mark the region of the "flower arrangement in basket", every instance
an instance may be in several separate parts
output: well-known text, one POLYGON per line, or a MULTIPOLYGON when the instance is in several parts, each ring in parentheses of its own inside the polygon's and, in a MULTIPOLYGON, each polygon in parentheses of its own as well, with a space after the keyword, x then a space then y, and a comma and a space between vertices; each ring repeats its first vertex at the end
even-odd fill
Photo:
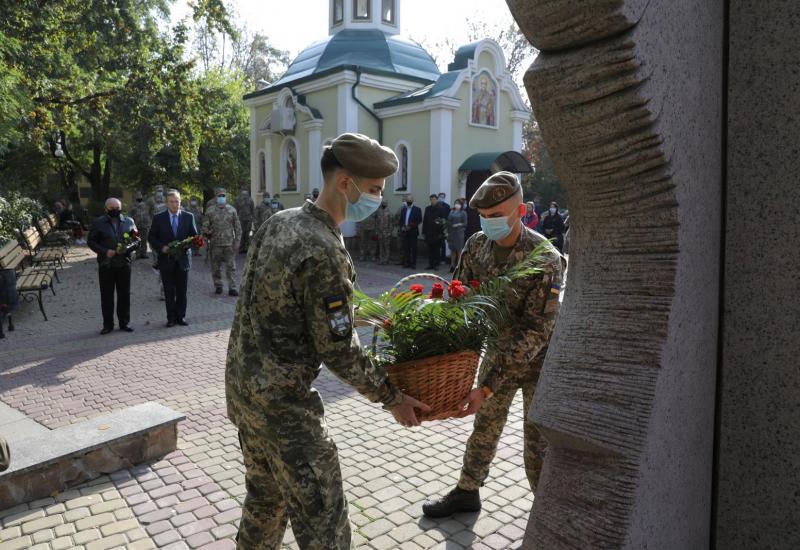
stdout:
POLYGON ((456 279, 449 283, 438 275, 418 274, 403 278, 389 291, 374 299, 356 290, 356 323, 371 325, 374 329, 372 346, 369 352, 375 361, 386 369, 391 382, 402 391, 430 406, 432 412, 417 414, 420 420, 444 419, 459 415, 461 402, 472 388, 481 353, 492 350, 497 344, 500 330, 512 322, 506 303, 507 292, 514 292, 511 283, 518 278, 532 276, 542 271, 541 266, 549 260, 545 253, 549 248, 544 242, 507 273, 492 280, 462 282, 456 279), (409 282, 419 280, 434 281, 428 293, 424 284, 409 282))
POLYGON ((177 240, 173 241, 168 244, 169 251, 167 252, 174 258, 179 258, 190 248, 195 250, 203 247, 205 243, 204 238, 200 235, 196 235, 182 240, 177 240))

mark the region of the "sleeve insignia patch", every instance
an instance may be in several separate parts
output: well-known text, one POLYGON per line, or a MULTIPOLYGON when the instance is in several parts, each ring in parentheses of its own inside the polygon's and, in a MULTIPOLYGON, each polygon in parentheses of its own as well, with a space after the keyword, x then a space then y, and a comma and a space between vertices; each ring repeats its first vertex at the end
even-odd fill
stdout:
POLYGON ((352 329, 352 323, 349 310, 344 296, 340 295, 325 297, 323 301, 330 329, 335 340, 341 340, 346 339, 350 336, 352 329))

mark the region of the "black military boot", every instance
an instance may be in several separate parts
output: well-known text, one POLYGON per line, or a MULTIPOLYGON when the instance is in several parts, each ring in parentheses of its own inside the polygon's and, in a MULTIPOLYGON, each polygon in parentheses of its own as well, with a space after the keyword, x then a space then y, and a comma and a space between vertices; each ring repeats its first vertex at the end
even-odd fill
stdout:
POLYGON ((238 291, 235 289, 229 289, 228 294, 230 296, 238 296, 238 291))
POLYGON ((468 491, 456 487, 444 496, 434 500, 429 500, 421 507, 425 516, 430 517, 437 518, 450 516, 456 513, 465 512, 478 512, 481 508, 480 496, 478 490, 468 491))

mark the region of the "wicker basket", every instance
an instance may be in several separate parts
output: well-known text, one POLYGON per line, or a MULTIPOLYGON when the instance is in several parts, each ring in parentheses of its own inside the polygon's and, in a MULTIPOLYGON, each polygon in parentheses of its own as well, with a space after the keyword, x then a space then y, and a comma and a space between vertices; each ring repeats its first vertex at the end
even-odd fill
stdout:
MULTIPOLYGON (((395 364, 385 368, 391 382, 403 392, 430 406, 431 413, 418 413, 418 419, 422 421, 446 419, 453 417, 460 412, 459 405, 472 388, 480 358, 479 353, 472 351, 463 351, 429 357, 424 359, 395 364)), ((413 282, 430 281, 442 283, 446 288, 449 282, 439 275, 420 273, 407 276, 399 281, 392 289, 393 293, 408 289, 413 282)), ((377 328, 373 333, 373 350, 377 346, 377 328)))
POLYGON ((386 368, 389 379, 397 388, 431 407, 430 413, 418 413, 417 418, 422 421, 451 418, 460 412, 459 405, 472 388, 479 361, 479 354, 473 351, 463 351, 392 365, 386 368))

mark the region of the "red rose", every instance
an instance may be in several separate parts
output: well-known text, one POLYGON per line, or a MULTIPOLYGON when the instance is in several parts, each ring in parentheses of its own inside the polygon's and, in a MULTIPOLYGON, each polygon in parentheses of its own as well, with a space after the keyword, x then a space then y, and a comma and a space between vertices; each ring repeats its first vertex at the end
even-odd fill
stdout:
POLYGON ((430 296, 430 297, 435 299, 438 298, 442 298, 444 293, 444 286, 440 283, 434 283, 430 296))
POLYGON ((385 319, 383 322, 383 328, 386 329, 390 328, 392 324, 392 323, 391 319, 385 319))
POLYGON ((203 247, 205 243, 204 239, 201 235, 197 235, 193 237, 192 242, 192 246, 196 248, 201 248, 203 247))
POLYGON ((466 294, 466 288, 462 286, 458 286, 454 287, 451 286, 449 289, 449 294, 451 298, 458 299, 462 297, 466 294))
POLYGON ((477 289, 480 285, 481 284, 480 281, 476 280, 470 280, 469 283, 470 287, 474 289, 477 289))
POLYGON ((414 294, 422 294, 424 291, 424 286, 420 284, 414 284, 409 287, 410 291, 414 294))

